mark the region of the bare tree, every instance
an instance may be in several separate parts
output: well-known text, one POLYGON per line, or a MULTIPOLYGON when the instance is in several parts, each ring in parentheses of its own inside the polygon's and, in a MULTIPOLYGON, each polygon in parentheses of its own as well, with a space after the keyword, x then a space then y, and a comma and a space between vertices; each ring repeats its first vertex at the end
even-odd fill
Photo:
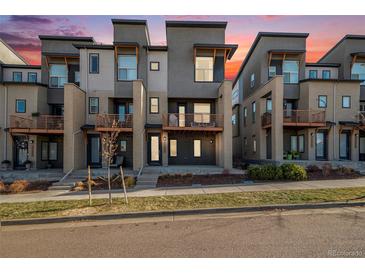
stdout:
POLYGON ((118 146, 117 142, 119 133, 117 130, 113 130, 114 129, 118 128, 118 123, 115 119, 112 123, 112 130, 104 133, 103 132, 102 139, 102 147, 103 151, 102 154, 107 164, 108 172, 108 178, 109 200, 109 205, 113 204, 112 203, 111 190, 111 181, 110 166, 116 153, 118 146))

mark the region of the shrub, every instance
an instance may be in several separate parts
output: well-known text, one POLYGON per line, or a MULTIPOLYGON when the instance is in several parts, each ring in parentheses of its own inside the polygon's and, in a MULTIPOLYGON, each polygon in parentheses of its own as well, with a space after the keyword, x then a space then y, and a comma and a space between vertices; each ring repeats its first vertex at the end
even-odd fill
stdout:
POLYGON ((345 175, 350 175, 354 173, 355 172, 354 169, 353 169, 349 167, 340 166, 337 170, 338 173, 345 175))
POLYGON ((0 193, 5 193, 7 191, 6 186, 1 180, 0 182, 0 193))
POLYGON ((309 172, 317 172, 321 170, 317 165, 308 165, 306 169, 308 173, 309 172))
POLYGON ((282 179, 282 172, 281 168, 274 165, 264 165, 260 166, 250 166, 247 171, 248 171, 248 175, 251 179, 264 180, 277 180, 282 179))
POLYGON ((260 166, 249 166, 247 170, 247 175, 248 173, 249 178, 254 179, 260 179, 261 170, 260 166))
POLYGON ((326 177, 330 175, 332 170, 332 165, 328 163, 326 165, 325 163, 322 167, 322 173, 324 177, 326 177))
POLYGON ((136 183, 136 181, 134 177, 132 176, 126 176, 124 179, 126 187, 134 187, 136 183))
POLYGON ((17 193, 24 192, 29 186, 29 182, 26 180, 15 180, 14 182, 10 184, 9 189, 10 192, 13 193, 17 193))
POLYGON ((300 166, 301 165, 294 164, 288 163, 290 164, 284 164, 281 166, 283 178, 289 180, 296 180, 294 181, 306 180, 307 178, 307 173, 304 167, 300 166))

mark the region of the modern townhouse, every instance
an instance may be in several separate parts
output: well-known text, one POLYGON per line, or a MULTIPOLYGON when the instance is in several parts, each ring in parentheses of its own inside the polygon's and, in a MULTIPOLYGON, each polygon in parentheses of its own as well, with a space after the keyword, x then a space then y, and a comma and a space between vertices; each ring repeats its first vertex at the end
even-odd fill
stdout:
POLYGON ((150 165, 215 165, 228 169, 232 168, 232 107, 231 103, 232 82, 224 79, 226 61, 232 57, 238 45, 225 44, 225 36, 226 22, 166 21, 167 46, 151 45, 147 22, 143 20, 127 20, 113 19, 113 44, 97 44, 92 37, 39 36, 42 44, 42 63, 40 67, 27 66, 28 71, 37 69, 36 83, 16 83, 19 88, 19 102, 10 97, 6 105, 18 105, 22 113, 14 111, 14 115, 8 111, 5 119, 10 123, 1 128, 6 129, 8 153, 1 153, 1 160, 6 159, 11 161, 14 168, 23 167, 25 160, 31 160, 33 168, 63 168, 64 172, 85 168, 89 165, 96 167, 105 166, 102 155, 102 133, 118 132, 118 151, 113 163, 117 166, 122 165, 135 171, 150 165))
POLYGON ((285 160, 301 160, 308 164, 318 160, 327 160, 331 161, 344 160, 358 161, 359 157, 359 132, 358 113, 360 106, 360 84, 359 77, 343 77, 343 69, 348 70, 352 60, 340 54, 335 58, 329 58, 331 51, 317 63, 306 63, 306 43, 307 33, 262 33, 258 34, 242 65, 234 82, 232 101, 233 105, 233 143, 234 159, 257 162, 266 160, 278 162, 285 160))

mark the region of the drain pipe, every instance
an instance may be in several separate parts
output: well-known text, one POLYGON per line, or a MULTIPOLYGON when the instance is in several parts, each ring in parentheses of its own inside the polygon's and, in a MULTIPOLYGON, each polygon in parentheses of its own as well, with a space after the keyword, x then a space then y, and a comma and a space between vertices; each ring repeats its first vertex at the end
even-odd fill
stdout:
POLYGON ((335 147, 336 149, 335 142, 335 132, 337 123, 336 122, 336 94, 337 82, 335 82, 333 88, 333 121, 335 124, 333 128, 333 151, 332 149, 333 156, 333 160, 335 160, 335 147))
MULTIPOLYGON (((5 92, 4 97, 5 95, 4 102, 5 106, 4 107, 4 129, 8 128, 8 93, 8 88, 5 84, 5 92)), ((7 132, 4 131, 4 141, 3 145, 4 149, 4 160, 8 160, 7 157, 8 154, 7 151, 8 150, 7 145, 8 136, 7 132)))

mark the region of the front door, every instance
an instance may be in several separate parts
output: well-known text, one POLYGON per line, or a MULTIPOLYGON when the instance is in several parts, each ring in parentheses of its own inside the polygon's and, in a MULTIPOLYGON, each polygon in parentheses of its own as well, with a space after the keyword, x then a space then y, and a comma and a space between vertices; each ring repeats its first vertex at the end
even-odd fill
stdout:
POLYGON ((15 150, 14 157, 15 155, 14 164, 14 168, 25 168, 25 162, 28 158, 28 141, 26 136, 15 136, 14 139, 14 146, 15 150))
POLYGON ((350 158, 350 132, 348 131, 342 131, 340 134, 340 159, 345 160, 349 160, 350 158))
POLYGON ((158 133, 154 133, 156 134, 149 134, 148 137, 148 164, 151 165, 161 165, 161 149, 160 134, 158 133))
POLYGON ((316 135, 316 159, 319 160, 327 160, 327 136, 326 132, 317 132, 316 135))
POLYGON ((88 144, 87 148, 88 164, 89 165, 92 167, 101 167, 102 165, 102 152, 100 135, 88 135, 88 144))

